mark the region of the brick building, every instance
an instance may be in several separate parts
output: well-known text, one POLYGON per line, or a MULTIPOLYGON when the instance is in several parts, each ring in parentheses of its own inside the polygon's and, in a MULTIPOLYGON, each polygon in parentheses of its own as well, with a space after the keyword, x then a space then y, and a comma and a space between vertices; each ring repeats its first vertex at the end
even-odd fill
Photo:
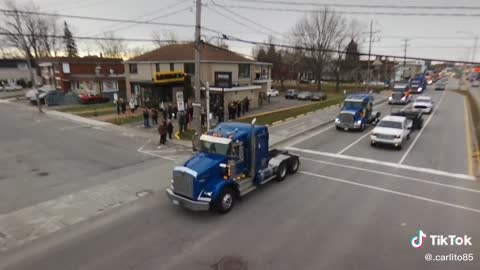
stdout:
POLYGON ((123 59, 104 58, 95 56, 87 56, 85 57, 56 57, 40 58, 37 62, 41 78, 43 84, 53 85, 57 89, 64 92, 72 91, 78 93, 85 91, 100 93, 107 95, 118 93, 119 96, 125 97, 125 77, 123 59))

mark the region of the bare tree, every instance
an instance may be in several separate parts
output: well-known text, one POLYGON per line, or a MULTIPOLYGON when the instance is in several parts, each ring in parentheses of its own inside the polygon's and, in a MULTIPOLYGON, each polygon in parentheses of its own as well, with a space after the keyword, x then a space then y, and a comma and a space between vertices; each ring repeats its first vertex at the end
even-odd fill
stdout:
POLYGON ((117 38, 113 32, 105 32, 103 35, 103 40, 98 40, 97 43, 98 48, 102 54, 106 57, 111 58, 123 58, 123 57, 126 53, 126 45, 124 41, 117 38))
POLYGON ((335 48, 335 42, 337 41, 339 34, 343 34, 345 29, 345 19, 333 10, 326 8, 324 9, 307 13, 303 18, 298 21, 293 30, 296 44, 305 48, 305 53, 308 60, 308 65, 311 67, 315 74, 317 83, 317 89, 320 90, 323 73, 330 62, 332 55, 331 50, 335 48))
POLYGON ((175 44, 179 41, 178 40, 174 32, 165 32, 161 33, 157 31, 154 31, 152 34, 153 43, 159 48, 165 45, 166 44, 175 44))

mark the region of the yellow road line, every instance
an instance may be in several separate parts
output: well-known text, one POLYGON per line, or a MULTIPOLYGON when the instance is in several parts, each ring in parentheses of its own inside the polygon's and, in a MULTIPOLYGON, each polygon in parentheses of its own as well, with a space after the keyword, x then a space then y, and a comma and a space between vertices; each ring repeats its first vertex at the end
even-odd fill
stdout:
POLYGON ((465 103, 464 109, 465 113, 466 143, 467 151, 468 169, 469 175, 474 176, 473 163, 473 158, 472 160, 473 154, 472 147, 471 128, 471 124, 469 116, 469 112, 470 112, 468 104, 467 99, 468 98, 464 97, 464 105, 465 103))

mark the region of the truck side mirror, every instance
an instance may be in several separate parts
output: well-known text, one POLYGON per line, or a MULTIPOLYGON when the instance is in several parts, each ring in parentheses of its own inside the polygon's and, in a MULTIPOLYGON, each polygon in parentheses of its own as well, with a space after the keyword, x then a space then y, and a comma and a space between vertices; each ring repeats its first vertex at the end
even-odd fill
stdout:
POLYGON ((407 129, 410 130, 411 130, 413 125, 412 121, 408 121, 410 122, 407 122, 407 129))

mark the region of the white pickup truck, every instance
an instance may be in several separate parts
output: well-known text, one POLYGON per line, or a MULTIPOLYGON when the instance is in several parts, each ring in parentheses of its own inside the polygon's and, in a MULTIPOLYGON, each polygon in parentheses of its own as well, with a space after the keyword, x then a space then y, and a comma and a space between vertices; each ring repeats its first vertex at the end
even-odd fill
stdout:
POLYGON ((385 144, 392 145, 397 148, 401 149, 404 143, 409 140, 412 127, 412 121, 403 116, 396 116, 388 115, 381 119, 376 126, 372 131, 371 136, 371 145, 375 146, 378 144, 385 144))

